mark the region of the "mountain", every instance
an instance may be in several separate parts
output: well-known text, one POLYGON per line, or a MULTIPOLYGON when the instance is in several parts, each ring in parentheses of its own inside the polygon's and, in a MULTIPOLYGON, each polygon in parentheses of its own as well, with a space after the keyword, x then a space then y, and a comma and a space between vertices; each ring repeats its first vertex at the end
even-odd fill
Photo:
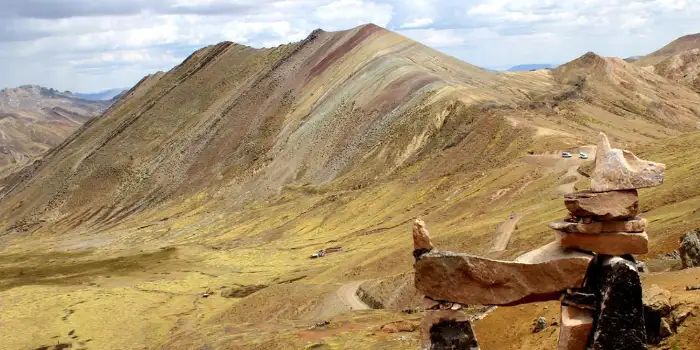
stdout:
POLYGON ((624 59, 624 60, 629 63, 632 63, 637 61, 644 56, 632 56, 630 57, 624 59))
POLYGON ((700 33, 696 34, 687 35, 677 39, 660 49, 652 53, 642 57, 634 62, 636 65, 644 67, 656 65, 673 56, 688 50, 700 48, 700 33))
POLYGON ((682 84, 697 92, 700 92, 700 34, 692 34, 677 39, 660 49, 646 56, 640 58, 633 63, 638 66, 645 67, 655 73, 679 84, 682 84))
MULTIPOLYGON (((695 228, 700 221, 699 160, 694 151, 699 145, 700 95, 643 67, 590 52, 553 70, 495 73, 463 62, 378 26, 366 25, 340 32, 315 31, 302 41, 263 50, 226 42, 199 49, 174 69, 146 76, 98 118, 93 119, 42 157, 4 179, 0 188, 0 296, 4 299, 1 335, 7 348, 38 348, 55 343, 78 344, 88 338, 94 348, 217 348, 270 349, 327 348, 343 343, 354 348, 417 348, 418 332, 403 332, 400 340, 377 329, 393 321, 413 322, 420 317, 404 311, 420 305, 422 297, 413 289, 411 224, 417 216, 425 219, 437 247, 509 259, 554 240, 547 222, 565 217, 561 194, 587 188, 584 160, 560 158, 561 151, 589 151, 599 132, 606 132, 616 147, 630 149, 643 158, 668 164, 666 184, 641 192, 640 209, 653 225, 649 254, 639 257, 655 267, 674 264, 654 257, 677 250, 679 233, 695 228), (493 251, 496 228, 513 217, 522 217, 503 250, 493 251), (310 259, 320 249, 329 249, 325 257, 310 259), (369 305, 386 309, 350 312, 369 305)), ((475 328, 484 349, 550 349, 555 347, 556 331, 532 334, 532 319, 558 314, 558 302, 498 309, 475 328), (502 332, 505 321, 514 326, 512 332, 502 332)), ((697 278, 691 275, 654 275, 644 282, 658 283, 691 300, 684 286, 697 278)), ((692 332, 678 332, 669 342, 693 345, 692 332)))
POLYGON ((85 100, 98 101, 111 100, 120 95, 129 89, 120 88, 116 88, 93 93, 74 93, 75 96, 85 100))
POLYGON ((109 102, 96 102, 79 99, 70 94, 38 86, 22 86, 20 87, 0 90, 0 178, 11 166, 15 167, 21 165, 60 143, 70 134, 91 118, 100 114, 109 106, 109 102))
POLYGON ((686 85, 700 94, 700 48, 695 48, 672 56, 654 66, 654 72, 671 80, 686 85))
POLYGON ((518 65, 511 67, 511 68, 507 70, 511 72, 522 71, 528 71, 544 69, 549 69, 557 67, 555 66, 557 65, 549 64, 520 64, 522 65, 518 65))

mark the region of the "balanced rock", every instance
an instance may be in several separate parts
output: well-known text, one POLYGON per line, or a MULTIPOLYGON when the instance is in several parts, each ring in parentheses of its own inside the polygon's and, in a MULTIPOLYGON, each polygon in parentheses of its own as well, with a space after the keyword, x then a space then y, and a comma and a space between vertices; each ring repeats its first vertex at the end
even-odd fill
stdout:
POLYGON ((592 222, 587 224, 582 222, 573 222, 562 220, 549 223, 549 227, 555 230, 570 233, 576 233, 595 234, 615 232, 644 232, 647 225, 647 220, 643 218, 638 217, 628 220, 622 220, 598 222, 592 222))
POLYGON ((560 244, 563 248, 579 249, 606 255, 646 254, 648 251, 648 237, 646 233, 630 233, 622 232, 608 233, 596 235, 576 233, 567 233, 557 232, 557 236, 560 244))
POLYGON ((424 221, 420 219, 416 219, 414 223, 412 233, 414 245, 414 256, 416 257, 424 253, 433 250, 433 245, 429 233, 427 229, 424 221))
POLYGON ((473 331, 470 317, 463 312, 447 310, 430 310, 426 311, 420 325, 421 329, 421 350, 448 349, 453 349, 476 350, 480 349, 475 335, 473 331))
POLYGON ((593 319, 591 311, 569 306, 562 305, 561 312, 561 323, 557 350, 586 350, 593 327, 593 319))
POLYGON ((600 221, 621 220, 633 218, 638 214, 638 194, 637 190, 626 190, 620 191, 603 192, 599 193, 587 191, 573 193, 565 195, 565 205, 571 214, 576 217, 592 217, 600 221))
POLYGON ((467 254, 434 250, 419 257, 415 264, 415 285, 418 291, 435 300, 447 300, 463 304, 500 305, 510 305, 540 300, 558 300, 562 292, 568 289, 581 287, 593 255, 561 248, 556 241, 543 247, 520 257, 515 261, 506 261, 494 260, 467 254))
POLYGON ((600 350, 614 349, 619 350, 636 350, 645 349, 646 337, 642 298, 642 285, 635 264, 619 257, 609 257, 604 260, 600 272, 599 290, 601 301, 601 305, 593 338, 593 350, 600 350))
POLYGON ((635 189, 658 186, 663 183, 664 177, 665 165, 660 163, 656 163, 640 159, 630 152, 626 150, 612 149, 609 141, 607 137, 604 133, 600 133, 596 157, 596 164, 591 177, 591 189, 595 192, 600 192, 635 189))
POLYGON ((683 235, 680 245, 679 250, 682 266, 683 268, 687 268, 700 267, 700 239, 699 235, 697 231, 692 231, 683 235))

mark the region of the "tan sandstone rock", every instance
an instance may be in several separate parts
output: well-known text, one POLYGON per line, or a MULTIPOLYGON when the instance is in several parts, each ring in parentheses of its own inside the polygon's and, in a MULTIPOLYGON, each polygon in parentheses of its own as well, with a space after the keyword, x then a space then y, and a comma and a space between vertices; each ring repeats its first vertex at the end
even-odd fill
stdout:
POLYGON ((415 287, 423 294, 433 299, 454 302, 469 305, 473 304, 490 305, 511 305, 542 300, 558 300, 562 292, 569 288, 577 288, 582 286, 592 255, 561 248, 556 241, 520 257, 515 261, 506 261, 494 260, 467 254, 435 250, 420 257, 415 264, 415 287))
POLYGON ((561 323, 557 350, 585 350, 591 333, 593 328, 593 319, 591 311, 563 305, 561 309, 561 323))
POLYGON ((414 250, 420 250, 429 251, 433 249, 433 245, 431 241, 429 233, 427 229, 424 221, 420 219, 416 219, 414 223, 412 233, 414 245, 414 250))
POLYGON ((643 218, 638 217, 633 219, 627 220, 608 221, 600 222, 592 222, 588 224, 580 222, 572 222, 563 220, 551 222, 548 226, 555 230, 570 233, 574 233, 597 234, 615 232, 644 232, 647 225, 647 220, 643 218))
POLYGON ((596 157, 596 165, 591 176, 591 189, 595 192, 601 192, 619 190, 635 189, 658 186, 663 183, 664 177, 665 165, 660 163, 656 163, 640 159, 630 152, 626 150, 612 149, 609 141, 607 137, 604 133, 600 133, 596 157))
POLYGON ((638 192, 635 190, 627 190, 623 191, 615 191, 598 193, 587 191, 579 192, 565 195, 565 205, 571 214, 576 217, 592 217, 600 221, 620 220, 634 218, 638 212, 638 192))
POLYGON ((622 232, 608 233, 596 235, 575 233, 564 233, 557 231, 557 236, 562 247, 567 248, 579 249, 596 253, 615 256, 629 254, 646 254, 648 251, 648 237, 646 233, 630 233, 622 232))

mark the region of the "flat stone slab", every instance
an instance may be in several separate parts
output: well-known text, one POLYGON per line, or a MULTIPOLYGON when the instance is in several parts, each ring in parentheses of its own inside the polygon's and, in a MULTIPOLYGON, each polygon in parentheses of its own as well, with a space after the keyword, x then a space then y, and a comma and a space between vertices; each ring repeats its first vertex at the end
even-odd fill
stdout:
POLYGON ((620 232, 639 233, 644 232, 647 226, 647 220, 643 218, 638 217, 628 220, 622 220, 586 223, 578 222, 571 222, 563 220, 551 222, 548 226, 553 229, 559 231, 569 233, 600 234, 603 233, 620 232))
POLYGON ((646 254, 648 251, 648 237, 646 233, 628 233, 624 232, 606 233, 597 235, 574 233, 564 233, 557 231, 557 237, 561 246, 566 248, 579 249, 606 255, 646 254))
POLYGON ((598 193, 589 191, 583 191, 565 195, 565 205, 571 214, 576 217, 592 217, 600 221, 622 220, 634 218, 638 213, 638 194, 637 190, 624 190, 598 193))
POLYGON ((560 329, 557 350, 586 350, 589 339, 593 329, 593 325, 594 321, 590 310, 585 310, 570 306, 563 305, 561 309, 561 316, 560 329))
POLYGON ((488 305, 509 305, 546 300, 558 300, 562 292, 570 288, 578 288, 582 286, 592 255, 562 248, 556 241, 520 257, 515 261, 506 261, 494 260, 468 254, 434 250, 421 256, 415 263, 415 286, 420 292, 434 300, 448 301, 469 305, 473 304, 488 305))
POLYGON ((604 133, 600 133, 596 157, 596 165, 591 176, 591 187, 594 192, 599 192, 634 189, 658 186, 662 184, 664 180, 665 165, 663 164, 640 159, 627 150, 613 149, 607 137, 604 133))

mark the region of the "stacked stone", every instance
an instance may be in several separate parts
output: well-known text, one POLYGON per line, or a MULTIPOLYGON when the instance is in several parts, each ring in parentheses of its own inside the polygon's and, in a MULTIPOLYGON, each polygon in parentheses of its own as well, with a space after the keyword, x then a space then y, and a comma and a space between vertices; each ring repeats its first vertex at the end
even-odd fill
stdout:
POLYGON ((506 306, 549 300, 560 300, 562 305, 558 350, 645 349, 645 323, 643 314, 642 287, 632 254, 642 254, 648 252, 648 239, 645 232, 647 221, 638 217, 638 188, 657 186, 663 182, 664 165, 642 160, 627 151, 611 148, 607 137, 601 133, 596 158, 596 165, 591 176, 591 190, 566 196, 565 204, 570 213, 566 219, 551 223, 550 227, 557 231, 557 240, 543 247, 523 255, 512 261, 495 260, 470 254, 438 250, 434 248, 424 222, 418 218, 413 227, 415 282, 416 289, 425 295, 425 315, 421 324, 422 349, 479 349, 471 324, 474 318, 466 316, 461 310, 463 305, 506 306))
POLYGON ((557 232, 557 240, 561 247, 589 252, 597 255, 596 263, 589 272, 587 282, 582 288, 568 291, 562 300, 562 326, 560 330, 559 349, 585 349, 591 341, 593 349, 645 349, 645 334, 642 301, 642 288, 632 254, 644 254, 648 252, 647 220, 637 217, 639 209, 638 193, 637 189, 662 185, 665 165, 641 160, 626 150, 612 149, 607 137, 601 133, 596 158, 596 164, 591 177, 591 190, 565 195, 565 205, 569 212, 568 218, 548 224, 557 232), (590 338, 594 323, 597 327, 590 338))

